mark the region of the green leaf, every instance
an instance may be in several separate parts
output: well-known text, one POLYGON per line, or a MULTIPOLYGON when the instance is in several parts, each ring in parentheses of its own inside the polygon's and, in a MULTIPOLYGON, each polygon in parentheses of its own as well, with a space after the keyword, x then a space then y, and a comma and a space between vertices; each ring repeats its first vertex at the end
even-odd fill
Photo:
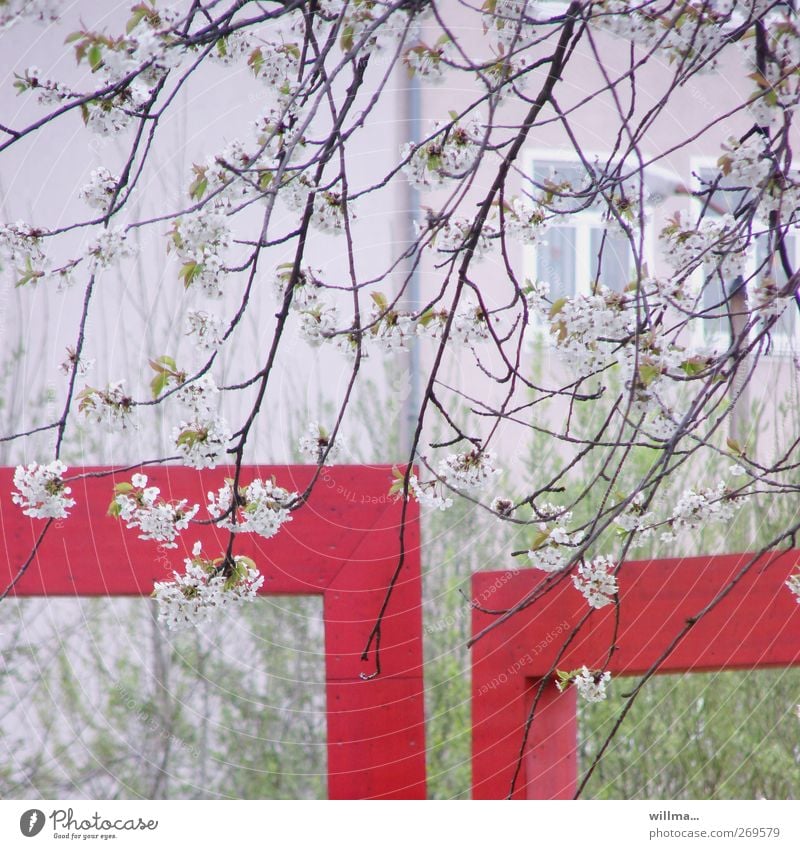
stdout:
POLYGON ((194 279, 201 273, 203 266, 193 261, 189 261, 183 265, 179 274, 180 278, 183 279, 185 288, 189 288, 194 279))
POLYGON ((745 453, 740 444, 736 439, 731 437, 727 437, 726 442, 727 446, 732 453, 740 457, 744 457, 745 453))
POLYGON ((196 200, 201 200, 208 187, 208 181, 205 175, 205 170, 204 168, 202 174, 198 174, 194 181, 190 184, 189 191, 190 197, 196 200))
POLYGON ((373 292, 370 296, 374 302, 378 307, 383 314, 388 310, 388 301, 386 297, 383 293, 379 292, 373 292))
POLYGON ((160 372, 151 381, 150 386, 153 399, 157 399, 161 393, 165 390, 169 382, 170 373, 164 372, 160 372))
POLYGON ((198 431, 191 429, 187 429, 180 433, 176 441, 176 445, 186 445, 190 447, 197 443, 199 441, 201 441, 201 435, 198 431))
POLYGON ((113 518, 118 518, 121 513, 121 507, 114 498, 110 504, 108 508, 107 514, 113 518))
POLYGON ((567 301, 566 297, 561 297, 554 302, 549 310, 548 317, 552 319, 562 310, 567 301))
POLYGON ((681 363, 680 367, 688 376, 692 377, 703 372, 707 365, 707 361, 704 357, 693 357, 681 363))
POLYGON ((638 372, 640 380, 645 387, 649 386, 650 384, 662 374, 662 369, 660 366, 644 363, 639 365, 638 372))
POLYGON ((89 63, 93 71, 97 71, 102 63, 102 53, 99 44, 95 42, 89 49, 87 56, 89 63))
POLYGON ((248 59, 248 65, 256 76, 258 75, 263 65, 263 56, 260 48, 256 48, 250 55, 248 59))
POLYGON ((549 531, 539 531, 534 538, 529 548, 529 550, 535 551, 543 546, 548 540, 550 535, 549 531))
POLYGON ((129 482, 120 482, 114 486, 114 492, 118 494, 124 494, 130 492, 134 489, 133 485, 129 482))
POLYGON ((133 31, 147 14, 147 10, 140 5, 134 8, 134 13, 127 23, 126 28, 126 33, 129 34, 133 31))
MULTIPOLYGON (((177 365, 175 360, 171 357, 167 355, 160 355, 155 361, 158 365, 162 366, 166 366, 174 372, 177 371, 177 365)), ((153 361, 151 361, 151 365, 153 365, 153 361)))
POLYGON ((340 46, 343 51, 348 52, 352 49, 354 41, 353 42, 354 29, 352 24, 348 24, 343 28, 340 40, 340 46))

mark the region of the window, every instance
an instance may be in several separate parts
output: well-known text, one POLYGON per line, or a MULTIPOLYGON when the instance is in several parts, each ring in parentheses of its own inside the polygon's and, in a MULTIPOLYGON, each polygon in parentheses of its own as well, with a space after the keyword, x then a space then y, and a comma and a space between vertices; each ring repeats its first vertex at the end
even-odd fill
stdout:
MULTIPOLYGON (((723 281, 718 273, 703 275, 701 303, 708 316, 703 322, 703 336, 706 342, 718 346, 728 344, 730 337, 730 322, 727 314, 726 301, 735 288, 747 279, 750 290, 765 276, 771 276, 779 289, 786 285, 788 278, 778 257, 774 257, 772 268, 768 267, 770 237, 768 233, 760 233, 755 236, 746 264, 744 277, 737 280, 723 281)), ((735 214, 747 200, 748 190, 740 188, 724 177, 719 180, 705 211, 706 217, 717 217, 727 214, 735 214)), ((796 347, 800 329, 797 307, 790 303, 772 330, 773 352, 781 353, 796 347)), ((718 167, 702 164, 692 170, 695 190, 707 189, 720 173, 718 167)), ((784 239, 790 263, 795 270, 800 268, 800 237, 796 224, 784 239)), ((706 196, 695 199, 695 211, 698 215, 706 202, 706 196)))
MULTIPOLYGON (((595 280, 615 291, 622 291, 630 282, 634 268, 633 252, 626 236, 602 219, 602 206, 597 203, 590 205, 580 198, 571 198, 568 192, 565 197, 555 200, 559 208, 569 213, 563 222, 548 228, 544 244, 538 245, 531 256, 536 278, 549 283, 552 299, 589 292, 595 280)), ((577 194, 588 182, 584 165, 573 160, 559 160, 533 155, 530 172, 536 185, 569 183, 577 194)))

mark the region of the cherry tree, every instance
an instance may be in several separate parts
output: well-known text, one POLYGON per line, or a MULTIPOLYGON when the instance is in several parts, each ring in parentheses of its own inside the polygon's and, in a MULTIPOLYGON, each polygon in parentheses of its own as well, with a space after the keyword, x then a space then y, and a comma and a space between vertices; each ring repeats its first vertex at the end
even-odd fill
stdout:
MULTIPOLYGON (((686 547, 697 528, 731 523, 742 505, 797 498, 798 437, 769 422, 770 443, 748 430, 751 390, 786 378, 771 355, 790 344, 797 326, 800 183, 793 165, 794 111, 800 97, 800 32, 793 4, 756 0, 605 0, 601 2, 302 0, 291 2, 139 2, 96 24, 56 1, 0 2, 3 40, 42 25, 64 42, 56 75, 31 64, 12 69, 23 120, 0 125, 0 151, 14 167, 37 156, 38 137, 79 132, 98 161, 64 207, 75 215, 0 224, 5 283, 61 309, 68 330, 54 415, 33 427, 12 426, 0 439, 19 451, 12 500, 46 532, 75 505, 71 484, 83 473, 65 463, 66 446, 79 434, 118 434, 130 480, 109 489, 110 512, 142 539, 191 552, 153 591, 168 628, 198 627, 228 605, 253 599, 261 581, 257 563, 236 553, 239 533, 273 537, 303 504, 325 470, 361 438, 352 403, 376 363, 404 356, 420 389, 407 398, 412 426, 387 495, 444 512, 459 498, 475 501, 525 545, 508 553, 516 565, 572 582, 590 610, 619 604, 616 576, 630 553, 652 540, 686 547), (335 376, 326 400, 302 430, 274 435, 318 467, 314 481, 303 493, 241 473, 280 418, 281 384, 314 363, 335 376), (210 91, 237 75, 248 128, 188 164, 179 194, 155 190, 173 115, 188 112, 202 125, 210 91), (142 255, 163 267, 151 295, 166 325, 150 349, 92 364, 92 330, 99 321, 127 326, 113 288, 141 270, 142 255), (146 466, 163 461, 222 472, 205 505, 167 497, 148 483, 146 466), (535 437, 558 467, 545 478, 520 472, 517 460, 535 437), (399 123, 407 138, 385 140, 405 89, 433 116, 399 123), (201 521, 228 530, 227 548, 211 553, 191 544, 192 526, 201 521), (386 215, 408 222, 402 236, 387 237, 386 215), (724 461, 723 479, 703 474, 709 457, 724 461), (545 340, 547 367, 532 367, 538 341, 545 340), (245 345, 243 330, 250 320, 259 330, 245 345), (551 147, 559 156, 529 155, 536 148, 551 147), (695 153, 709 160, 703 167, 687 165, 695 153), (678 498, 670 494, 673 480, 686 482, 678 498)), ((552 672, 589 701, 603 700, 610 673, 585 667, 552 672)), ((747 570, 767 551, 794 543, 800 521, 791 521, 760 546, 747 570)), ((380 618, 364 651, 365 677, 380 675, 380 618)), ((50 191, 43 162, 30 197, 50 191)), ((786 581, 800 602, 800 572, 786 581)))

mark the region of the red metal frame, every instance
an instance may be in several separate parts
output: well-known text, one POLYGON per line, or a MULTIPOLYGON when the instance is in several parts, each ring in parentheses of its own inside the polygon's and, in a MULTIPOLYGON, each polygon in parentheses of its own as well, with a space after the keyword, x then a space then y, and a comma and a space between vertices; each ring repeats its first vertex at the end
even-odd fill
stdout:
MULTIPOLYGON (((586 602, 567 576, 551 591, 486 634, 474 644, 472 659, 473 797, 483 799, 506 798, 519 755, 525 721, 542 678, 547 675, 572 628, 587 612, 586 602)), ((625 563, 618 576, 621 602, 619 630, 610 664, 605 664, 613 633, 614 611, 611 606, 595 611, 556 665, 563 670, 606 667, 614 676, 639 675, 647 671, 681 631, 749 561, 751 554, 728 555, 625 563)), ((800 607, 784 584, 800 557, 798 549, 768 556, 751 568, 713 610, 698 621, 659 667, 659 673, 800 666, 800 607)), ((547 681, 534 719, 514 797, 534 799, 572 799, 577 787, 577 725, 574 687, 560 695, 551 679, 547 681)), ((541 572, 527 570, 516 572, 484 572, 472 576, 473 597, 484 609, 505 610, 520 602, 544 580, 541 572)), ((474 609, 472 628, 475 636, 498 617, 474 609)))
MULTIPOLYGON (((325 636, 329 795, 330 799, 381 798, 425 799, 425 757, 420 563, 418 507, 408 504, 404 566, 382 625, 381 676, 365 682, 359 675, 374 668, 360 659, 398 561, 400 504, 387 495, 392 480, 391 467, 338 466, 324 470, 307 504, 270 541, 244 534, 237 542, 237 553, 252 556, 265 578, 262 593, 323 596, 325 636)), ((220 551, 226 544, 226 535, 210 525, 194 528, 184 536, 187 548, 167 552, 168 561, 154 542, 141 541, 121 523, 105 516, 113 493, 114 477, 93 477, 71 483, 76 504, 69 517, 52 527, 28 570, 15 587, 15 596, 148 596, 155 581, 168 578, 198 538, 206 552, 220 551)), ((0 586, 6 587, 30 553, 44 522, 30 519, 5 495, 0 502, 0 586)), ((144 470, 163 495, 189 499, 190 503, 205 503, 207 491, 218 488, 229 470, 199 471, 178 467, 148 467, 144 470)), ((315 469, 302 466, 245 467, 241 482, 272 476, 286 489, 303 491, 315 469)), ((12 469, 0 469, 0 493, 12 491, 12 469)), ((131 480, 129 471, 115 480, 131 480)))

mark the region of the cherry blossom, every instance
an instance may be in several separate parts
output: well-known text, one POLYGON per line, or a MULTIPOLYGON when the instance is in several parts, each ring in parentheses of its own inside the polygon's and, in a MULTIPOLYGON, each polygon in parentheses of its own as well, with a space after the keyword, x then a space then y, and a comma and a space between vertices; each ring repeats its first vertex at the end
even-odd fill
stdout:
POLYGON ((46 518, 50 519, 67 518, 69 509, 77 503, 70 496, 72 489, 64 484, 63 477, 67 467, 58 459, 44 466, 34 462, 26 466, 17 466, 14 475, 14 484, 16 491, 12 493, 12 501, 23 509, 23 513, 34 518, 46 518))

